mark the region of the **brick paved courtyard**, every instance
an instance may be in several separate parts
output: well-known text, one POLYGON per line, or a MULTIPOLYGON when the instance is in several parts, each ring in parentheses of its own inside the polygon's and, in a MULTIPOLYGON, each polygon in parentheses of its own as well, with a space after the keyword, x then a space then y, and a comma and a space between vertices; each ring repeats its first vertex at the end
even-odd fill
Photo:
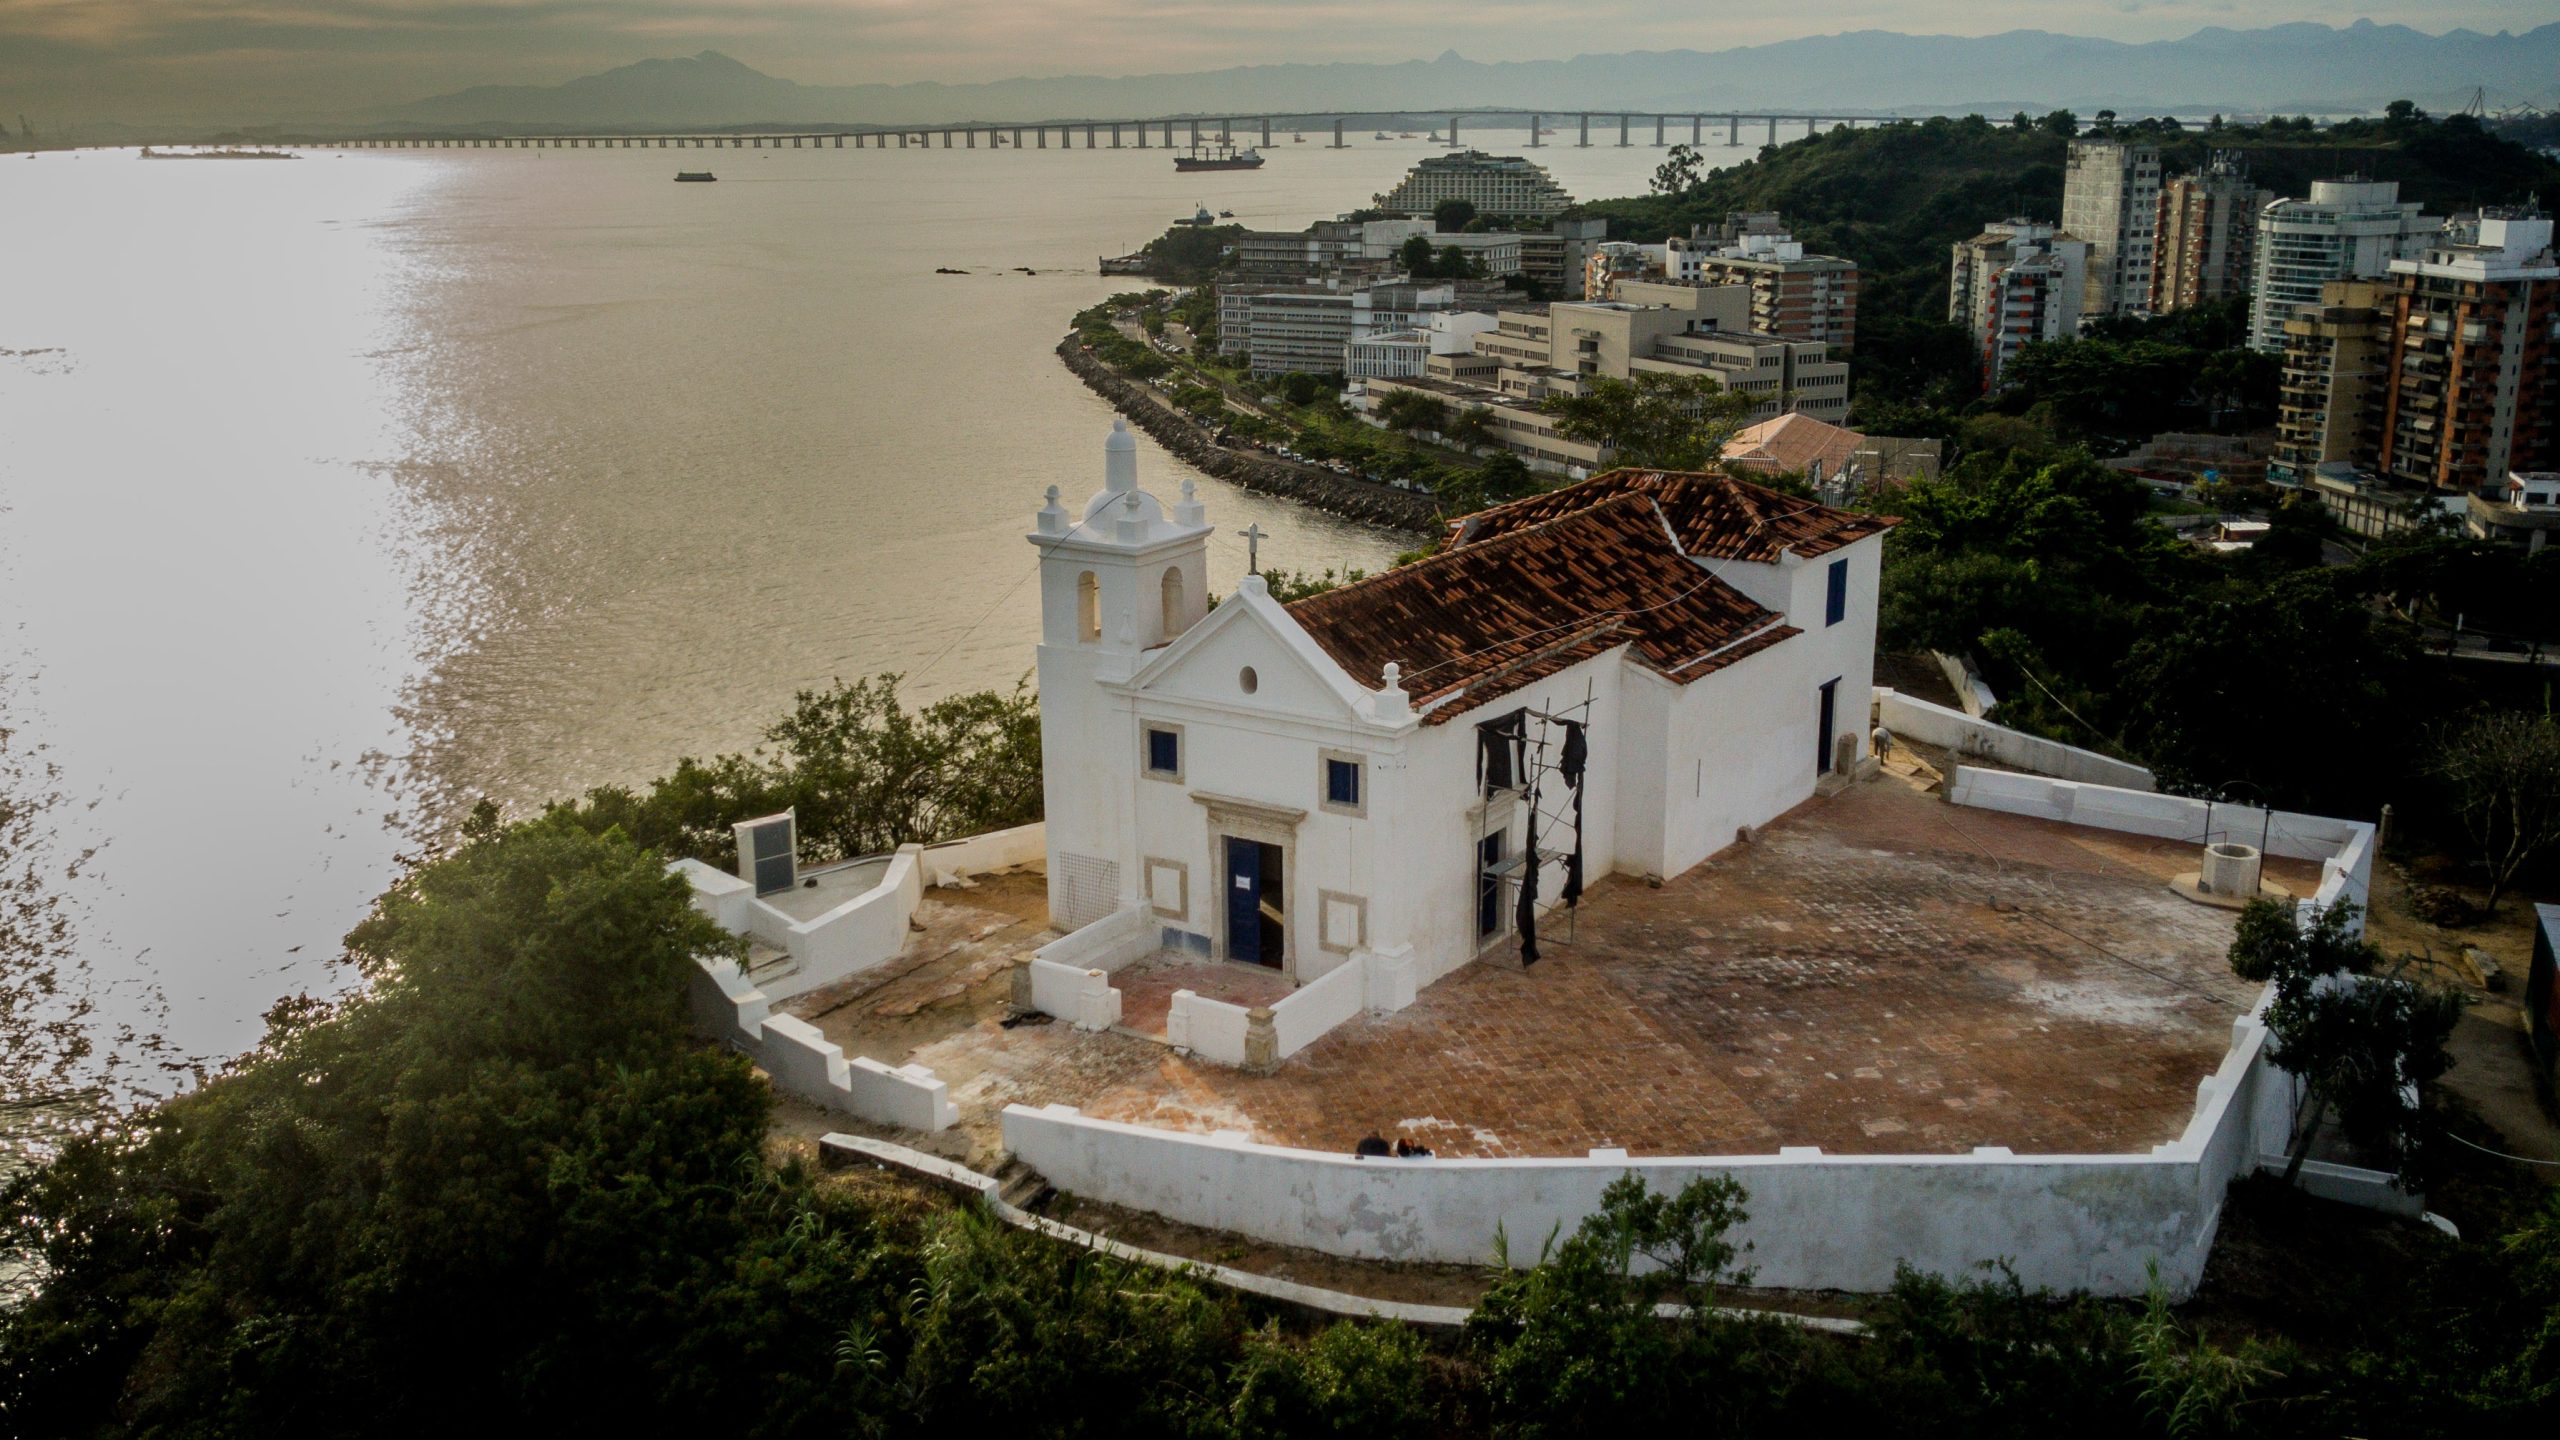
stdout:
MULTIPOLYGON (((1947 805, 1889 778, 1806 803, 1761 836, 1656 889, 1616 877, 1592 889, 1571 927, 1549 920, 1540 965, 1523 972, 1505 949, 1442 980, 1403 1013, 1357 1018, 1262 1077, 1195 1062, 1137 1033, 1080 1034, 1057 1022, 1002 1029, 1009 965, 1040 943, 1037 876, 1001 877, 977 892, 932 891, 923 934, 885 982, 867 981, 793 1005, 852 1053, 929 1065, 950 1084, 974 1149, 994 1149, 1004 1104, 1073 1103, 1092 1116, 1198 1131, 1236 1129, 1268 1142, 1345 1150, 1370 1130, 1416 1138, 1443 1155, 1577 1155, 1601 1145, 1647 1154, 1768 1153, 1785 1144, 1852 1152, 1944 1152, 1998 1144, 2023 1153, 2133 1151, 2176 1137, 2254 991, 2226 970, 2231 914, 2177 899, 2164 882, 2196 864, 2194 847, 1947 805)), ((1130 1028, 1155 1028, 1182 966, 1158 961, 1131 982, 1130 1028)), ((2268 879, 2308 894, 2316 866, 2270 861, 2268 879)))

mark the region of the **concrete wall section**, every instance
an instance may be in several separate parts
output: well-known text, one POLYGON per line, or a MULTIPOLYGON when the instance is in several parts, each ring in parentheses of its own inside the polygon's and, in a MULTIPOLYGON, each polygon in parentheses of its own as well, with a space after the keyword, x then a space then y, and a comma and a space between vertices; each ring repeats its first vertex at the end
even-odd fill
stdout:
POLYGON ((1953 803, 2199 844, 2229 841, 2263 847, 2269 855, 2338 864, 2345 875, 2341 882, 2359 896, 2369 888, 2372 825, 2362 822, 2151 793, 2115 787, 1959 766, 1946 791, 1953 803))
POLYGON ((1232 1067, 1242 1067, 1246 1061, 1246 1039, 1250 1023, 1249 1013, 1244 1007, 1203 997, 1188 990, 1177 990, 1170 999, 1165 1036, 1172 1046, 1187 1049, 1200 1058, 1232 1067))
POLYGON ((2039 774, 2089 783, 2148 791, 2156 788, 2154 773, 2144 767, 2011 729, 1880 686, 1872 691, 1879 724, 1894 735, 2039 774))
POLYGON ((1140 906, 1123 909, 1038 948, 1034 953, 1035 961, 1076 970, 1115 971, 1158 950, 1161 942, 1161 929, 1147 908, 1140 906))
MULTIPOLYGON (((2007 1260, 2028 1285, 2118 1295, 2141 1293, 2152 1260, 2174 1294, 2190 1293, 2201 1273, 2230 1173, 2206 1173, 2194 1155, 2017 1157, 1998 1150, 1965 1155, 1831 1157, 1810 1150, 1749 1157, 1515 1160, 1382 1160, 1253 1144, 1231 1136, 1179 1134, 1081 1117, 1069 1107, 1011 1107, 1004 1114, 1005 1145, 1063 1190, 1269 1241, 1364 1259, 1480 1264, 1492 1259, 1498 1234, 1529 1254, 1555 1226, 1570 1230, 1598 1208, 1605 1187, 1630 1171, 1665 1191, 1706 1175, 1729 1175, 1747 1188, 1750 1220, 1741 1231, 1756 1284, 1877 1292, 1890 1287, 1898 1261, 1951 1277, 1974 1276, 1985 1261, 2007 1260)), ((2245 1143, 2217 1148, 2217 1164, 2254 1163, 2255 1151, 2245 1143)), ((2240 1112, 2223 1097, 2215 1123, 2240 1112)))
POLYGON ((1108 972, 1100 968, 1080 968, 1035 957, 1028 966, 1033 1007, 1083 1030, 1102 1030, 1118 1023, 1122 1012, 1122 995, 1109 983, 1108 972))
POLYGON ((742 1052, 767 1073, 776 1089, 867 1121, 932 1132, 956 1124, 956 1111, 942 1082, 922 1066, 891 1067, 866 1057, 848 1059, 811 1024, 792 1016, 771 1014, 768 998, 746 982, 731 961, 698 959, 688 998, 698 1030, 742 1052))
POLYGON ((969 877, 1043 863, 1046 854, 1045 824, 1035 823, 924 847, 922 855, 926 884, 937 887, 955 884, 969 877))
POLYGON ((896 959, 906 945, 910 921, 922 899, 923 884, 919 846, 902 846, 875 887, 808 921, 797 921, 759 900, 750 902, 751 934, 790 953, 798 963, 794 971, 762 983, 768 997, 778 1000, 838 981, 896 959), (782 921, 778 929, 763 922, 767 916, 782 921))
POLYGON ((1316 981, 1306 984, 1273 1006, 1273 1022, 1277 1045, 1277 1059, 1287 1059, 1331 1030, 1362 1013, 1366 998, 1369 956, 1359 955, 1316 981))

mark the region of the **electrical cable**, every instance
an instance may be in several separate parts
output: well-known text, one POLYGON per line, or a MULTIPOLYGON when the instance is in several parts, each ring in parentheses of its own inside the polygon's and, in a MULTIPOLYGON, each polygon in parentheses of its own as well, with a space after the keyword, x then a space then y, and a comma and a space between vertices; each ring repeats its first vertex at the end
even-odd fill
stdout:
POLYGON ((2480 1145, 2448 1130, 2442 1130, 2443 1137, 2480 1153, 2512 1162, 2539 1167, 2560 1168, 2560 1160, 2543 1160, 2509 1154, 2480 1145))

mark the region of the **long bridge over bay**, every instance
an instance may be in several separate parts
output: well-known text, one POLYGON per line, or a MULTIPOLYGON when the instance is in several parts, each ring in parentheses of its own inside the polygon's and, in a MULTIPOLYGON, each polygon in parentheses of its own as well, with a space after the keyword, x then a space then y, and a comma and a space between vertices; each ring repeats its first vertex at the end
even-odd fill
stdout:
POLYGON ((1419 117, 1445 131, 1449 146, 1463 145, 1462 127, 1528 130, 1528 147, 1566 143, 1567 125, 1575 147, 1722 143, 1739 147, 1747 133, 1775 145, 1783 130, 1811 135, 1824 128, 1885 124, 1916 117, 1727 111, 1547 111, 1497 107, 1488 109, 1287 113, 1023 122, 952 122, 912 126, 858 124, 805 128, 682 132, 494 135, 481 133, 379 135, 307 142, 325 147, 360 149, 758 149, 775 148, 980 149, 1076 149, 1168 149, 1244 141, 1270 147, 1278 131, 1330 130, 1330 147, 1343 149, 1353 141, 1349 132, 1383 116, 1402 124, 1419 117))

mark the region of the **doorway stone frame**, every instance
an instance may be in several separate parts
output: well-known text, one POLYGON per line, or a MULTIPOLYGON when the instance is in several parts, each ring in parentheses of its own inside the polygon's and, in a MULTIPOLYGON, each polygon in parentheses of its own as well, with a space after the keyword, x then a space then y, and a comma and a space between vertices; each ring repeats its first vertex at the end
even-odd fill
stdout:
POLYGON ((1274 969, 1293 982, 1297 979, 1296 957, 1301 926, 1298 917, 1303 908, 1296 875, 1298 852, 1297 833, 1309 812, 1246 799, 1194 791, 1191 797, 1204 808, 1212 875, 1216 877, 1218 900, 1212 907, 1214 956, 1222 962, 1237 963, 1232 955, 1229 931, 1229 872, 1223 844, 1228 837, 1280 847, 1282 853, 1283 931, 1280 963, 1274 969))

